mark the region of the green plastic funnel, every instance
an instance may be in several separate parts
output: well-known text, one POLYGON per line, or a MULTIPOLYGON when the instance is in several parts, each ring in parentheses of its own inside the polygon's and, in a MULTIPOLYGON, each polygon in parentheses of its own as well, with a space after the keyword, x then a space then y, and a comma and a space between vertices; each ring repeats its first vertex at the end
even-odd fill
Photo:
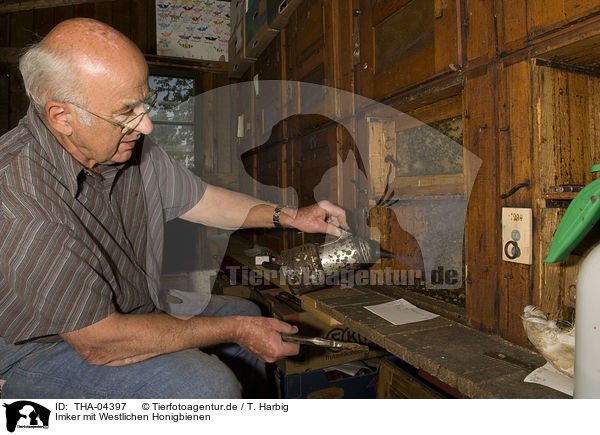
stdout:
MULTIPOLYGON (((597 222, 600 218, 600 179, 596 179, 580 191, 571 202, 559 224, 552 241, 547 258, 542 261, 545 263, 554 263, 564 261, 572 251, 583 239, 597 222)), ((600 164, 596 164, 591 167, 590 172, 600 172, 600 164)))

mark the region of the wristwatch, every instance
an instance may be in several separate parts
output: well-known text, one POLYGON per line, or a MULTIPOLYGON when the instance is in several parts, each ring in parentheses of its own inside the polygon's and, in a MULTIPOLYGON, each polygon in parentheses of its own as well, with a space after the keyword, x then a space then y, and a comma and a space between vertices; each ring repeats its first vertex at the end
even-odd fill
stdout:
POLYGON ((275 228, 282 228, 282 226, 280 223, 279 219, 281 211, 283 207, 281 206, 276 206, 273 213, 273 223, 275 228))

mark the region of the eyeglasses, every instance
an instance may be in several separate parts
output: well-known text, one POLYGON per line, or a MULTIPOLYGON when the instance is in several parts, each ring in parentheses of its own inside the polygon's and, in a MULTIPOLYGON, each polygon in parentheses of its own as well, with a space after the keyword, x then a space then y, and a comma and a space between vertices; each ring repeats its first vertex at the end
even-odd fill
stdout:
POLYGON ((140 123, 144 115, 148 114, 152 109, 156 103, 158 95, 157 91, 153 91, 146 99, 143 103, 144 110, 128 121, 124 124, 120 124, 113 121, 107 119, 97 114, 92 112, 87 109, 69 101, 68 103, 73 105, 83 110, 88 113, 97 117, 119 128, 123 136, 127 135, 134 131, 140 123))

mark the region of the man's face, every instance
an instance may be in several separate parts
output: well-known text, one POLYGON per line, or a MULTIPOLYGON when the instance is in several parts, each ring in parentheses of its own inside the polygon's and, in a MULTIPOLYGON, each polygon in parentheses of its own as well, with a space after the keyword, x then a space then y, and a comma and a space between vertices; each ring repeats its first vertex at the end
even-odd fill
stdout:
MULTIPOLYGON (((143 59, 131 58, 125 68, 122 64, 116 68, 104 70, 99 73, 83 73, 82 86, 87 97, 86 109, 116 124, 123 125, 144 110, 142 103, 149 94, 147 67, 143 59)), ((87 126, 77 120, 74 124, 73 134, 70 140, 72 145, 74 157, 89 169, 99 165, 121 163, 125 162, 131 157, 136 140, 143 134, 149 134, 152 130, 152 124, 148 116, 144 115, 134 131, 124 136, 120 128, 90 114, 91 126, 87 126)), ((76 110, 73 115, 77 116, 76 110)))

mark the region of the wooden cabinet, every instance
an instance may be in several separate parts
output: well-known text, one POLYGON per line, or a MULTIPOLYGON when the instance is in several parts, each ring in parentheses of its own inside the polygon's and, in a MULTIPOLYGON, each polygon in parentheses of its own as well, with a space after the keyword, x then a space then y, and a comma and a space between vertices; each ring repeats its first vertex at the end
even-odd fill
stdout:
MULTIPOLYGON (((537 65, 533 65, 532 70, 534 97, 534 151, 537 157, 533 162, 536 170, 535 185, 535 197, 539 199, 534 207, 536 220, 539 224, 536 237, 541 259, 547 254, 553 234, 564 213, 564 208, 547 207, 547 203, 543 198, 555 186, 567 184, 576 184, 587 185, 596 178, 588 171, 593 164, 600 162, 600 155, 598 123, 598 108, 600 104, 600 79, 596 76, 537 65)), ((553 317, 568 321, 573 321, 574 296, 577 274, 583 257, 572 254, 564 264, 540 264, 539 275, 536 280, 536 287, 540 295, 540 307, 553 317)), ((588 240, 597 236, 592 232, 576 250, 581 256, 585 251, 584 243, 597 243, 598 239, 588 240)))
POLYGON ((359 79, 359 93, 372 98, 379 99, 444 73, 454 71, 461 68, 463 64, 462 55, 461 18, 460 1, 448 0, 361 0, 360 5, 360 63, 357 68, 359 79))
POLYGON ((352 91, 353 78, 350 65, 352 57, 351 30, 351 1, 347 0, 333 2, 321 0, 308 0, 301 3, 292 16, 286 29, 285 76, 287 80, 316 84, 325 87, 319 92, 312 92, 304 95, 300 94, 297 102, 300 113, 308 113, 315 112, 319 106, 323 112, 334 113, 338 111, 335 94, 326 88, 338 88, 352 91))
POLYGON ((527 25, 528 33, 530 37, 536 36, 565 25, 574 21, 585 17, 593 13, 600 11, 600 4, 594 0, 559 0, 552 2, 552 8, 547 1, 541 0, 527 0, 527 25))
POLYGON ((567 29, 572 24, 598 14, 600 10, 600 4, 594 0, 558 0, 550 2, 543 0, 504 0, 497 4, 497 22, 499 38, 500 52, 506 52, 518 49, 536 40, 546 38, 554 32, 567 29))
POLYGON ((260 80, 281 80, 284 76, 284 69, 282 60, 282 35, 278 34, 273 41, 261 54, 257 62, 254 73, 259 75, 260 80))
MULTIPOLYGON (((489 1, 471 0, 466 0, 465 15, 461 18, 462 32, 465 36, 466 42, 466 55, 469 69, 484 64, 492 60, 497 52, 497 47, 494 22, 496 21, 493 2, 489 1)), ((514 8, 523 9, 523 0, 517 0, 514 8)))
POLYGON ((396 254, 398 259, 383 259, 374 268, 419 272, 420 283, 410 288, 442 302, 464 307, 465 303, 463 244, 455 241, 463 239, 464 213, 473 180, 468 176, 472 157, 463 147, 463 105, 462 86, 441 89, 432 96, 398 103, 393 106, 399 110, 396 118, 374 117, 368 120, 369 141, 370 197, 369 223, 372 228, 372 237, 377 237, 383 248, 396 254), (441 269, 448 279, 438 277, 441 269))
POLYGON ((287 33, 294 36, 288 39, 287 46, 287 66, 289 79, 311 83, 327 85, 326 79, 326 55, 328 39, 332 36, 326 32, 325 23, 326 6, 323 1, 304 1, 298 8, 289 23, 287 33))
MULTIPOLYGON (((336 151, 336 128, 327 125, 312 132, 299 135, 293 142, 294 166, 293 182, 299 196, 299 206, 306 206, 314 203, 319 199, 329 199, 337 202, 337 177, 331 175, 330 170, 335 171, 337 164, 336 151)), ((315 121, 323 123, 323 119, 315 121)))

